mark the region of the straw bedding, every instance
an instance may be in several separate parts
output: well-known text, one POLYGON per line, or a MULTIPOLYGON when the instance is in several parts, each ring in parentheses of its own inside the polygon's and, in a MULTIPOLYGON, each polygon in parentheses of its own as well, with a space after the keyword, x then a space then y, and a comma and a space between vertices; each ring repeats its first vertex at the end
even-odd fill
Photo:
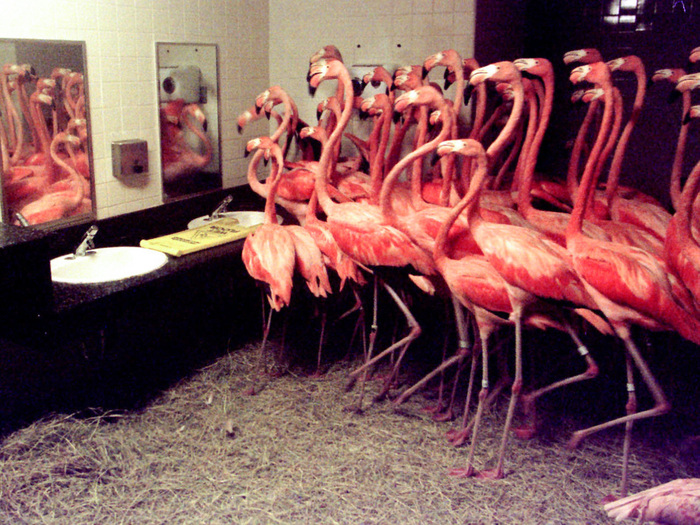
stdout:
MULTIPOLYGON (((435 422, 421 409, 435 392, 427 388, 396 409, 390 402, 366 403, 362 414, 346 409, 357 401, 357 392, 345 392, 344 385, 358 358, 337 359, 320 379, 311 377, 300 367, 280 359, 283 375, 257 378, 257 343, 233 349, 166 390, 139 410, 85 411, 71 415, 54 414, 7 435, 0 445, 0 521, 6 523, 134 523, 301 523, 582 524, 611 523, 602 510, 600 499, 618 490, 622 432, 614 430, 590 437, 578 450, 568 451, 565 446, 570 433, 584 424, 572 409, 562 410, 571 400, 541 403, 545 425, 538 437, 529 441, 509 440, 505 479, 490 482, 448 477, 448 470, 465 465, 466 449, 449 446, 443 435, 455 423, 435 422), (258 395, 243 395, 253 380, 258 381, 258 395)), ((637 425, 631 461, 630 490, 635 491, 676 478, 697 475, 697 465, 682 447, 683 432, 667 421, 637 425)), ((494 462, 508 398, 504 395, 488 412, 476 457, 478 469, 494 462)), ((367 384, 369 398, 380 389, 379 381, 367 384)), ((409 383, 421 374, 409 365, 406 379, 409 383)))

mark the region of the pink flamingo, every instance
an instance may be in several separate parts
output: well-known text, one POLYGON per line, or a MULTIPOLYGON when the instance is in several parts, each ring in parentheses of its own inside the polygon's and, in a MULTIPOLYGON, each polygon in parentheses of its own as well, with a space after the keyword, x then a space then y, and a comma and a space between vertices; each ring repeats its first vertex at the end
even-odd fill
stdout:
MULTIPOLYGON (((329 175, 328 168, 332 149, 347 124, 353 108, 353 102, 348 96, 345 100, 340 121, 329 138, 320 158, 315 187, 321 207, 327 217, 327 224, 339 247, 360 265, 376 267, 386 266, 403 268, 411 265, 423 275, 432 275, 435 271, 431 258, 411 241, 404 233, 393 227, 383 224, 380 207, 365 203, 349 202, 337 203, 332 200, 327 189, 329 175)), ((323 80, 336 79, 345 84, 347 93, 352 89, 350 76, 343 63, 337 60, 329 60, 322 64, 315 64, 310 67, 308 76, 310 88, 314 91, 323 80)), ((409 333, 379 355, 385 355, 397 348, 404 348, 421 333, 420 326, 398 295, 386 282, 382 281, 382 284, 405 316, 410 328, 409 333)))
MULTIPOLYGON (((700 162, 693 169, 686 182, 677 204, 677 209, 669 224, 665 241, 665 257, 671 269, 682 281, 689 290, 695 301, 696 306, 700 306, 700 246, 692 233, 692 219, 693 207, 700 185, 700 162)), ((693 115, 700 115, 700 107, 696 106, 693 115)))
POLYGON ((213 146, 211 140, 205 131, 206 127, 206 117, 197 104, 188 104, 183 108, 181 119, 184 124, 201 142, 203 149, 201 153, 192 149, 182 140, 175 148, 176 155, 174 159, 164 159, 163 166, 163 177, 165 182, 172 182, 194 174, 208 165, 211 161, 213 153, 213 146), (194 125, 193 121, 199 123, 194 125))
MULTIPOLYGON (((557 302, 590 308, 594 306, 570 264, 565 249, 547 239, 543 234, 531 229, 510 225, 488 223, 481 218, 477 201, 487 173, 485 155, 477 155, 479 169, 472 179, 468 192, 471 202, 466 211, 470 229, 485 258, 504 279, 512 309, 510 317, 515 326, 516 334, 515 352, 516 362, 515 376, 496 468, 480 473, 480 477, 499 478, 504 476, 503 463, 507 440, 522 383, 522 357, 521 330, 522 322, 535 305, 540 303, 539 298, 557 302)), ((443 154, 454 152, 464 155, 481 153, 475 142, 458 141, 448 142, 446 146, 438 151, 443 154)), ((486 75, 498 76, 498 68, 491 68, 484 71, 476 70, 471 76, 486 75)), ((466 469, 457 469, 452 474, 460 476, 469 476, 475 474, 470 464, 466 469)))
POLYGON ((603 145, 612 110, 612 93, 609 69, 602 62, 578 67, 572 72, 571 79, 575 83, 584 80, 595 83, 603 88, 606 100, 601 128, 586 166, 567 231, 567 249, 571 255, 574 267, 593 299, 624 343, 627 354, 641 374, 654 399, 654 407, 640 412, 636 411, 636 400, 631 372, 632 363, 628 360, 628 388, 629 396, 626 415, 574 433, 569 445, 574 447, 590 434, 620 424, 626 423, 621 494, 627 492, 627 467, 632 423, 637 420, 663 414, 669 410, 670 406, 662 390, 631 337, 630 326, 636 324, 652 329, 672 329, 691 341, 700 342, 700 322, 684 308, 679 305, 678 298, 671 293, 672 285, 665 270, 656 258, 638 248, 589 238, 582 233, 582 220, 596 183, 594 166, 597 155, 603 145))
POLYGON ((51 157, 56 164, 69 173, 72 188, 56 191, 50 191, 39 198, 22 207, 19 211, 31 225, 43 223, 51 220, 55 220, 82 212, 86 206, 85 188, 82 178, 78 172, 58 154, 57 150, 59 145, 64 143, 76 145, 80 144, 79 138, 65 132, 59 132, 51 142, 50 151, 51 157))
POLYGON ((617 522, 630 518, 637 518, 636 523, 651 522, 670 525, 691 525, 700 523, 700 478, 690 478, 686 479, 678 479, 605 504, 604 509, 611 518, 617 522))

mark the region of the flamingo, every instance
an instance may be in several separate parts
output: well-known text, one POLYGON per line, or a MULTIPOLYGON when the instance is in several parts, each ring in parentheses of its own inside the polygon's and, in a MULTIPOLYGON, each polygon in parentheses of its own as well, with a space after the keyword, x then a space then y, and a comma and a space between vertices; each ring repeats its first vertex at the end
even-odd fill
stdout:
POLYGON ((637 82, 637 88, 631 114, 620 137, 612 160, 605 191, 609 213, 614 220, 633 224, 653 234, 661 240, 665 237, 667 228, 671 215, 661 206, 635 199, 623 199, 618 191, 619 181, 623 159, 631 134, 640 115, 646 91, 646 75, 644 65, 640 58, 634 54, 607 62, 611 71, 626 71, 631 72, 635 75, 637 82))
MULTIPOLYGON (((681 119, 681 126, 678 138, 671 172, 670 193, 671 201, 674 209, 678 209, 681 192, 681 180, 683 168, 683 163, 690 120, 686 118, 691 106, 691 98, 689 90, 686 90, 681 93, 682 100, 681 119)), ((678 68, 656 70, 650 79, 654 82, 669 81, 676 87, 679 81, 686 73, 683 69, 678 68)))
MULTIPOLYGON (((411 241, 409 237, 396 228, 383 224, 381 209, 368 203, 350 202, 335 203, 330 197, 327 187, 329 176, 328 170, 331 152, 348 122, 353 108, 353 102, 350 97, 346 97, 340 121, 329 138, 325 148, 323 148, 316 177, 315 188, 321 208, 326 215, 328 227, 341 250, 361 265, 375 267, 385 266, 402 268, 411 266, 424 275, 432 275, 436 272, 431 258, 411 241)), ((310 88, 313 92, 323 80, 336 79, 344 84, 347 92, 352 89, 350 76, 343 63, 338 60, 328 60, 321 64, 315 64, 310 67, 308 76, 310 88)), ((409 333, 380 354, 385 355, 398 348, 404 348, 421 333, 421 328, 405 304, 391 287, 382 279, 382 284, 404 315, 409 325, 409 333)))
MULTIPOLYGON (((627 490, 627 467, 632 421, 665 413, 671 408, 662 390, 631 337, 630 328, 633 323, 656 330, 676 330, 682 337, 700 343, 700 322, 684 308, 679 305, 678 298, 671 293, 672 285, 665 270, 656 257, 636 247, 592 239, 583 234, 581 226, 590 196, 595 187, 595 159, 605 140, 605 132, 598 135, 586 166, 566 234, 567 249, 571 255, 574 268, 591 296, 624 344, 627 354, 640 373, 654 400, 654 407, 640 412, 636 412, 636 398, 631 378, 631 364, 628 359, 629 398, 626 415, 574 433, 568 445, 573 448, 590 434, 622 423, 626 424, 621 491, 624 496, 627 490)), ((586 80, 602 86, 606 100, 601 130, 606 130, 611 117, 612 101, 610 71, 602 62, 578 67, 571 73, 572 82, 586 80)))
POLYGON ((71 184, 71 188, 55 191, 50 191, 39 198, 22 207, 18 212, 32 225, 67 217, 84 210, 86 205, 85 188, 81 175, 68 163, 58 155, 57 149, 60 144, 80 144, 79 138, 66 132, 59 132, 51 142, 50 155, 54 162, 69 173, 71 184))
MULTIPOLYGON (((438 150, 439 154, 457 153, 476 157, 478 169, 473 177, 467 194, 471 202, 467 203, 467 196, 463 199, 471 232, 484 255, 485 260, 500 274, 504 281, 511 308, 509 312, 516 331, 516 365, 514 382, 496 467, 492 470, 482 472, 478 476, 496 479, 504 477, 503 463, 507 439, 522 383, 522 363, 521 328, 523 320, 540 304, 540 298, 563 303, 570 303, 577 306, 592 307, 593 303, 569 264, 565 249, 547 239, 543 234, 531 229, 510 225, 488 223, 480 217, 478 201, 480 192, 487 174, 486 154, 478 142, 470 140, 444 142, 438 150)), ((459 476, 470 476, 474 474, 473 466, 469 464, 466 469, 455 469, 451 474, 459 476)), ((491 68, 484 71, 476 70, 471 77, 481 75, 498 75, 498 68, 491 68)))
MULTIPOLYGON (((700 162, 693 169, 686 182, 677 204, 677 209, 669 224, 665 244, 665 257, 670 267, 688 288, 695 301, 696 305, 700 304, 700 246, 692 233, 692 221, 693 203, 696 199, 697 193, 700 186, 700 162)), ((695 106, 691 114, 700 115, 700 106, 695 106)))
POLYGON ((670 525, 691 525, 700 523, 700 478, 688 478, 686 479, 677 479, 672 481, 605 504, 604 509, 611 518, 618 522, 628 518, 637 518, 637 523, 651 522, 670 525))
POLYGON ((185 126, 200 140, 204 150, 200 153, 191 148, 182 140, 175 148, 176 157, 172 159, 165 157, 163 164, 163 177, 165 182, 172 182, 194 174, 207 166, 211 161, 213 153, 213 146, 210 138, 206 133, 206 117, 197 104, 188 104, 183 108, 181 119, 185 126), (194 125, 193 120, 199 123, 194 125))

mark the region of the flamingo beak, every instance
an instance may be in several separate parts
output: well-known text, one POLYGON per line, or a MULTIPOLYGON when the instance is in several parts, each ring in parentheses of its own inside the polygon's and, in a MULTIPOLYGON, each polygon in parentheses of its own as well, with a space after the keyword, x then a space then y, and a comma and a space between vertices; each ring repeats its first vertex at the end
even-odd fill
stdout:
POLYGON ((467 83, 464 90, 464 104, 466 107, 469 103, 471 96, 472 93, 474 89, 474 85, 468 82, 467 83))

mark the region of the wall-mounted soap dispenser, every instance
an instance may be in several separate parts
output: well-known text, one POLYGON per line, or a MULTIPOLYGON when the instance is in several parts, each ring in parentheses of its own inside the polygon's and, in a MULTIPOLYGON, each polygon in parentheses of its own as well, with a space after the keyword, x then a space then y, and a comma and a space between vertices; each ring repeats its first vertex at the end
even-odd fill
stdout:
POLYGON ((127 178, 148 173, 149 168, 148 161, 148 148, 147 141, 139 139, 126 140, 116 141, 112 143, 112 150, 113 172, 114 176, 118 178, 127 178))

